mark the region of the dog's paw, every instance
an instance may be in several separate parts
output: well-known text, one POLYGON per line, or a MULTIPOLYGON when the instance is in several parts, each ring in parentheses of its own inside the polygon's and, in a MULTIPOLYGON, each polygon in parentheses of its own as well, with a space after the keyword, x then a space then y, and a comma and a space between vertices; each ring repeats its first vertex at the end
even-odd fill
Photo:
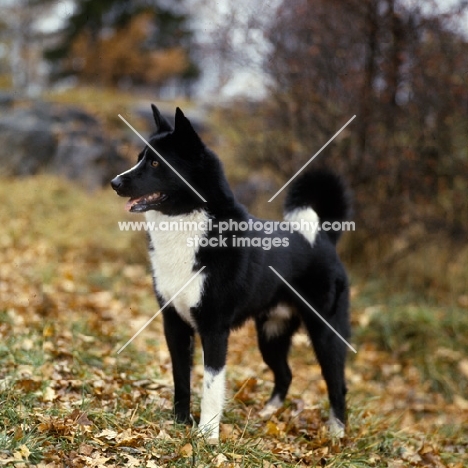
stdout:
POLYGON ((218 445, 219 443, 219 436, 218 438, 214 437, 209 437, 211 438, 206 438, 204 439, 206 443, 206 444, 211 445, 218 445))
POLYGON ((273 415, 283 406, 283 402, 281 401, 279 397, 275 396, 270 400, 267 403, 264 407, 259 413, 259 417, 262 419, 268 419, 273 415))
POLYGON ((195 421, 193 417, 190 413, 184 414, 186 413, 180 414, 175 413, 174 418, 174 422, 177 424, 192 426, 193 426, 195 421))
POLYGON ((198 430, 198 436, 204 439, 207 444, 212 445, 217 445, 219 442, 219 426, 212 424, 202 424, 204 425, 199 425, 198 430))
POLYGON ((335 438, 341 439, 345 437, 345 425, 331 413, 328 421, 326 425, 327 425, 328 431, 331 436, 335 438))

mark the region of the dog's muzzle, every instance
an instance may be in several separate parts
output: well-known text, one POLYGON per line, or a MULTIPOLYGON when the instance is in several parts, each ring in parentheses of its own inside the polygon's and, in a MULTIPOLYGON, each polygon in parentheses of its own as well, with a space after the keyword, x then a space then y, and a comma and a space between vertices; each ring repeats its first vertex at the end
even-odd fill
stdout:
POLYGON ((113 179, 112 179, 110 183, 112 188, 116 191, 118 192, 118 190, 121 186, 123 182, 121 176, 117 176, 113 179))

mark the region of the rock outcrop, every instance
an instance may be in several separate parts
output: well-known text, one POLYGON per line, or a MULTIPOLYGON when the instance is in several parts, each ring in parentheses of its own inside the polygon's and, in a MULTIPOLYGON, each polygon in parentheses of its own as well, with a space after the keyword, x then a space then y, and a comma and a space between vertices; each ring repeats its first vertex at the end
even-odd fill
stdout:
POLYGON ((25 108, 3 109, 0 118, 0 176, 24 176, 42 173, 50 173, 64 176, 80 183, 90 190, 106 185, 118 173, 124 170, 129 165, 117 151, 109 136, 105 135, 102 126, 93 116, 76 107, 66 106, 41 102, 37 102, 25 108))

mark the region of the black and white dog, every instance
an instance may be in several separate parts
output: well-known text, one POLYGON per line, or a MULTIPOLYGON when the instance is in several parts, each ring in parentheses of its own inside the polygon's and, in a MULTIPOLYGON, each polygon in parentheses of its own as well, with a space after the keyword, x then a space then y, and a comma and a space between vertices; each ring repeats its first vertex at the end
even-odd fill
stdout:
POLYGON ((284 230, 279 222, 268 222, 252 217, 235 199, 224 174, 220 160, 204 144, 180 109, 176 110, 174 127, 152 106, 157 129, 148 142, 160 155, 147 146, 140 152, 137 165, 112 179, 111 185, 118 195, 130 198, 126 208, 131 212, 144 213, 147 221, 153 223, 184 222, 185 230, 154 229, 149 234, 149 250, 157 299, 161 306, 177 295, 163 312, 164 330, 172 361, 174 385, 174 413, 177 421, 186 422, 190 420, 190 380, 195 332, 200 335, 203 349, 204 371, 200 426, 202 432, 211 442, 219 439, 219 425, 225 398, 225 365, 230 331, 240 326, 250 317, 255 321, 262 358, 274 373, 274 387, 271 397, 262 412, 262 416, 270 415, 283 404, 293 376, 287 361, 292 336, 302 323, 310 337, 327 386, 330 403, 330 428, 335 435, 342 436, 345 428, 346 388, 344 375, 346 344, 310 309, 309 304, 345 339, 350 335, 348 304, 349 287, 346 273, 334 247, 339 237, 339 232, 303 228, 325 221, 342 221, 349 215, 348 197, 340 178, 328 171, 305 172, 290 185, 285 204, 285 221, 294 228, 284 230), (270 228, 256 230, 262 225, 270 228), (193 278, 203 266, 203 271, 193 278))

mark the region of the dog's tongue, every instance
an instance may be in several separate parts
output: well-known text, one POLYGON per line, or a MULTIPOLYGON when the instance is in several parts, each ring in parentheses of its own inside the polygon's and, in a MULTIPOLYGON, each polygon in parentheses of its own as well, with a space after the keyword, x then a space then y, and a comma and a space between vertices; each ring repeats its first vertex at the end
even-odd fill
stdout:
POLYGON ((138 203, 142 201, 149 202, 156 201, 160 198, 161 194, 160 192, 154 192, 156 193, 145 195, 140 197, 132 198, 126 203, 125 208, 127 211, 131 211, 131 208, 138 203))
POLYGON ((126 206, 125 204, 125 209, 128 211, 130 211, 132 207, 144 198, 145 198, 143 195, 142 197, 134 198, 131 199, 127 201, 126 206))

